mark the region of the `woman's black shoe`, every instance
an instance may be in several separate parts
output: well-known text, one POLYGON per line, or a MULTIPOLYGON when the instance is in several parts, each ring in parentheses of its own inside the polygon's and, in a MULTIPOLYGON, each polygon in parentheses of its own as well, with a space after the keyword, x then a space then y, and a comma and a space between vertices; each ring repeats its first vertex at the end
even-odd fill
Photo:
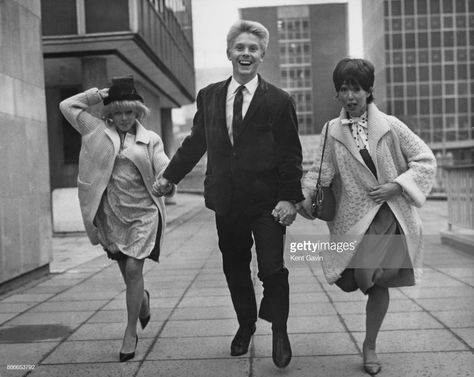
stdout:
MULTIPOLYGON (((119 358, 120 362, 124 362, 134 358, 135 356, 135 351, 134 351, 130 353, 124 353, 120 352, 119 354, 119 358)), ((138 340, 138 336, 136 336, 136 340, 135 349, 136 350, 138 340)))
POLYGON ((141 326, 142 329, 146 329, 145 328, 149 322, 151 317, 150 310, 150 296, 148 291, 146 289, 145 292, 147 294, 148 298, 148 311, 149 315, 147 317, 143 318, 138 317, 140 318, 139 319, 141 326))

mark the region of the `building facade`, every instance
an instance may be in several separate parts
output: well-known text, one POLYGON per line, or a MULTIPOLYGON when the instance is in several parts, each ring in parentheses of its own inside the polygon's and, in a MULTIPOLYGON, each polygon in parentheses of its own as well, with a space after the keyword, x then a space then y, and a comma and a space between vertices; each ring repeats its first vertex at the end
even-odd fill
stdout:
POLYGON ((44 274, 49 271, 48 266, 52 259, 51 244, 51 211, 48 157, 48 136, 45 100, 45 91, 41 39, 41 11, 39 2, 33 1, 6 0, 0 2, 0 134, 0 165, 2 174, 0 180, 0 284, 28 273, 44 274))
POLYGON ((240 9, 240 18, 258 21, 267 27, 270 33, 270 40, 267 53, 261 67, 262 76, 287 91, 294 97, 297 107, 300 135, 306 135, 319 134, 326 121, 335 117, 339 114, 340 106, 334 99, 334 87, 332 81, 332 72, 336 63, 348 53, 347 22, 347 4, 342 3, 334 4, 320 4, 246 8, 240 9))
MULTIPOLYGON (((452 163, 457 165, 474 163, 474 63, 474 2, 467 0, 386 0, 378 2, 363 0, 363 13, 364 21, 378 19, 384 22, 364 22, 364 43, 365 55, 379 66, 379 77, 384 76, 381 81, 385 86, 385 102, 387 111, 401 119, 428 143, 437 156, 441 164, 452 163), (383 36, 383 42, 379 36, 383 36)), ((376 85, 376 93, 380 91, 381 86, 379 81, 376 85)))
MULTIPOLYGON (((137 89, 151 110, 151 116, 144 121, 145 126, 161 135, 168 153, 172 154, 174 142, 171 115, 171 109, 195 101, 195 78, 193 56, 192 21, 191 0, 41 0, 43 19, 42 26, 48 123, 51 188, 76 187, 80 141, 80 136, 67 122, 58 109, 58 103, 69 96, 92 87, 109 87, 112 77, 133 74, 137 89)), ((102 105, 98 105, 91 111, 99 115, 102 105)))

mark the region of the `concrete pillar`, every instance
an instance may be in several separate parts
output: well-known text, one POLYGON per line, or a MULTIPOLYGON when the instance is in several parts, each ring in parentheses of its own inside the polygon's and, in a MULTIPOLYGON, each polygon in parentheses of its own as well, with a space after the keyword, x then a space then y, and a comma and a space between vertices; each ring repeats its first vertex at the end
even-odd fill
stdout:
POLYGON ((174 154, 175 150, 175 143, 173 129, 172 116, 170 108, 161 108, 161 135, 164 145, 164 149, 166 154, 170 157, 174 154))
MULTIPOLYGON (((107 73, 107 59, 99 57, 89 57, 81 59, 82 71, 82 86, 84 90, 94 87, 101 89, 109 86, 110 84, 109 79, 107 73)), ((90 109, 90 113, 97 116, 100 116, 103 104, 99 104, 91 107, 90 109)))

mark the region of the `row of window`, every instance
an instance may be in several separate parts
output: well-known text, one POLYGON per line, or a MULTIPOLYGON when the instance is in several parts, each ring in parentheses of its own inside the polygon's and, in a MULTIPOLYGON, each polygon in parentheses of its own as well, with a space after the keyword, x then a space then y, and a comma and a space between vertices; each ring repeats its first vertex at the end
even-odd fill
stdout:
POLYGON ((386 18, 384 22, 385 31, 401 31, 403 30, 408 31, 417 29, 418 30, 438 30, 459 29, 474 28, 474 14, 463 14, 461 15, 445 16, 441 17, 437 16, 423 17, 386 18))
POLYGON ((469 49, 464 48, 452 49, 447 48, 445 49, 441 49, 427 50, 429 49, 419 50, 393 51, 385 53, 386 65, 401 65, 421 63, 437 63, 464 62, 469 60, 474 61, 474 49, 469 49))
MULTIPOLYGON (((393 108, 393 114, 396 115, 407 114, 411 115, 422 114, 460 114, 467 114, 469 111, 469 101, 466 99, 459 100, 457 101, 453 98, 444 99, 440 98, 409 100, 404 99, 394 100, 389 98, 387 103, 391 103, 393 108)), ((471 103, 471 109, 474 109, 474 104, 471 103)))
POLYGON ((385 44, 386 48, 397 49, 401 49, 405 48, 407 49, 435 47, 444 47, 467 46, 469 39, 473 45, 474 43, 474 30, 465 30, 456 32, 450 31, 441 32, 437 31, 413 33, 385 33, 385 44))
POLYGON ((313 111, 312 102, 312 93, 311 89, 305 90, 296 90, 288 88, 287 88, 289 93, 290 93, 294 100, 296 104, 296 109, 298 113, 311 112, 313 111))
POLYGON ((396 66, 386 69, 386 79, 388 83, 405 82, 421 82, 434 81, 457 80, 466 80, 471 78, 474 74, 474 63, 469 65, 465 64, 456 64, 458 65, 450 64, 441 65, 419 66, 402 66, 398 67, 396 66), (469 74, 469 66, 470 68, 471 74, 469 74))
POLYGON ((392 16, 423 14, 429 14, 462 13, 469 11, 474 13, 474 3, 470 0, 396 0, 385 0, 384 9, 385 16, 393 15, 392 16))
POLYGON ((311 64, 311 50, 309 41, 294 41, 296 42, 286 43, 287 42, 280 43, 280 64, 300 64, 304 63, 311 64))
POLYGON ((303 39, 310 38, 310 31, 309 20, 306 18, 295 18, 293 19, 278 20, 277 24, 279 37, 280 40, 293 39, 303 39))
POLYGON ((471 82, 471 90, 469 93, 469 84, 463 80, 458 82, 450 82, 423 84, 414 84, 390 85, 393 91, 393 96, 400 98, 411 98, 415 97, 417 98, 430 97, 428 98, 437 97, 450 97, 450 96, 459 98, 459 100, 463 100, 463 98, 469 98, 474 92, 474 82, 471 82))

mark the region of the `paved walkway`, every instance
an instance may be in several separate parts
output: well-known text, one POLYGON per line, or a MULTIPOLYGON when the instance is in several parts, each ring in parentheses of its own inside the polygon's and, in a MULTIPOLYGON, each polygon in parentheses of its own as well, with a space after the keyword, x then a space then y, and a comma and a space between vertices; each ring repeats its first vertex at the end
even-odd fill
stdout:
MULTIPOLYGON (((145 267, 146 286, 151 295, 152 319, 146 331, 140 331, 136 359, 123 364, 117 361, 126 316, 123 284, 117 266, 106 258, 99 249, 91 247, 83 237, 55 239, 53 275, 0 297, 0 376, 81 376, 246 377, 286 376, 293 377, 349 377, 366 376, 361 369, 360 347, 364 332, 364 295, 357 293, 346 294, 326 283, 318 263, 290 264, 291 306, 289 329, 294 357, 289 367, 282 371, 274 367, 271 358, 271 330, 269 324, 259 320, 250 352, 245 356, 233 358, 229 356, 229 345, 237 325, 222 272, 212 213, 202 207, 202 197, 181 195, 176 206, 169 206, 172 222, 168 232, 160 265, 148 261, 145 267), (33 371, 7 369, 8 365, 35 366, 33 371)), ((439 231, 446 227, 446 202, 429 201, 422 211, 427 236, 425 278, 420 286, 391 290, 391 305, 380 335, 378 350, 383 366, 380 376, 407 377, 415 376, 446 377, 474 376, 474 257, 439 244, 439 231)), ((294 237, 325 232, 325 225, 318 221, 310 222, 300 218, 288 231, 294 237)), ((261 294, 260 282, 255 277, 256 291, 261 294)))

